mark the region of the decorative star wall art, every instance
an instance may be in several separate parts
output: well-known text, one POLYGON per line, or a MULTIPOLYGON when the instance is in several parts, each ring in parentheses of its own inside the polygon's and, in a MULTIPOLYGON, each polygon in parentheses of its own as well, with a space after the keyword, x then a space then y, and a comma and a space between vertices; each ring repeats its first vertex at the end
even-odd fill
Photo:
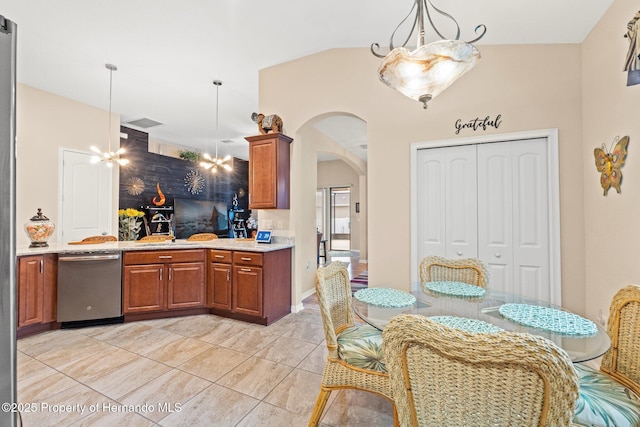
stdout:
POLYGON ((140 195, 144 190, 145 186, 144 182, 141 178, 137 177, 131 177, 129 178, 128 178, 126 186, 128 194, 134 196, 140 195))
POLYGON ((203 191, 205 184, 205 179, 203 175, 199 171, 195 170, 189 170, 186 175, 184 179, 185 185, 190 193, 194 195, 199 194, 203 191))

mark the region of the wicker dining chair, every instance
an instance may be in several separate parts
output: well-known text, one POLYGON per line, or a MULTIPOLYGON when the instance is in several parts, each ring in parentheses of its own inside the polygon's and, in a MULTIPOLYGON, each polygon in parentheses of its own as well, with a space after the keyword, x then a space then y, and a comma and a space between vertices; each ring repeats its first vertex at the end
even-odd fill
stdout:
POLYGON ((385 359, 390 378, 400 426, 456 426, 541 426, 554 427, 569 426, 578 394, 578 378, 567 353, 545 338, 529 334, 509 332, 483 333, 471 333, 445 326, 423 316, 403 314, 395 317, 388 323, 383 332, 385 359))
POLYGON ((469 258, 454 260, 436 256, 428 256, 423 258, 420 264, 420 278, 421 282, 441 281, 453 281, 466 283, 486 288, 489 278, 489 274, 487 268, 479 259, 469 258))
MULTIPOLYGON (((345 265, 340 262, 333 262, 324 267, 319 268, 316 273, 315 286, 322 317, 328 353, 319 394, 309 422, 309 426, 317 426, 332 391, 346 388, 357 389, 377 393, 393 402, 389 379, 382 357, 382 333, 369 325, 355 324, 351 301, 351 291, 348 273, 345 265)), ((394 406, 394 425, 396 425, 396 415, 394 406)))
POLYGON ((611 341, 611 347, 603 357, 599 372, 580 364, 575 364, 580 378, 580 392, 573 424, 580 426, 613 426, 617 427, 640 426, 640 285, 630 285, 616 292, 611 304, 607 327, 607 331, 611 341))

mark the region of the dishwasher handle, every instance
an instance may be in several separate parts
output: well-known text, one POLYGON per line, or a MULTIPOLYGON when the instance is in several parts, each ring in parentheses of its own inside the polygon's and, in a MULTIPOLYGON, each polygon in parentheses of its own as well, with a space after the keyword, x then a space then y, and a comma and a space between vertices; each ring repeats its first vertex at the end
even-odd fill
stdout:
POLYGON ((71 262, 94 261, 116 260, 120 259, 120 254, 101 254, 99 255, 73 256, 66 257, 60 256, 58 260, 61 262, 71 262))

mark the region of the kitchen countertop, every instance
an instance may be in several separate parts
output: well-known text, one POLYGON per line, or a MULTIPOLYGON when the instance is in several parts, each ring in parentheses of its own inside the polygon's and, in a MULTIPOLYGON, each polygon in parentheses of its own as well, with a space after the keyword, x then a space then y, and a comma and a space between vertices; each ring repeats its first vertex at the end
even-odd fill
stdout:
POLYGON ((254 240, 224 238, 207 241, 188 241, 185 239, 178 239, 174 242, 170 241, 162 242, 153 242, 129 241, 108 242, 97 244, 74 245, 64 244, 51 244, 47 247, 28 248, 28 246, 16 247, 16 255, 21 256, 47 254, 51 253, 64 254, 116 251, 161 250, 186 249, 210 249, 237 250, 255 252, 270 252, 294 247, 294 241, 292 237, 284 237, 274 236, 274 242, 269 244, 256 243, 254 240))

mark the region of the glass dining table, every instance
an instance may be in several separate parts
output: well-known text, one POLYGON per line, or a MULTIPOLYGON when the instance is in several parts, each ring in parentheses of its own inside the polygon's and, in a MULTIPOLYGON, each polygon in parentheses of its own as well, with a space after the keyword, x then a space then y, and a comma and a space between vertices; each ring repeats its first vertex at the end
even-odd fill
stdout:
POLYGON ((416 314, 433 318, 440 321, 455 319, 489 326, 494 330, 500 330, 529 333, 547 338, 567 352, 573 362, 582 362, 596 358, 604 354, 610 348, 610 340, 605 329, 593 322, 565 309, 546 302, 520 295, 507 293, 454 282, 417 282, 412 284, 411 293, 385 288, 370 288, 356 292, 352 301, 355 314, 367 323, 380 330, 395 316, 403 313, 416 314))

